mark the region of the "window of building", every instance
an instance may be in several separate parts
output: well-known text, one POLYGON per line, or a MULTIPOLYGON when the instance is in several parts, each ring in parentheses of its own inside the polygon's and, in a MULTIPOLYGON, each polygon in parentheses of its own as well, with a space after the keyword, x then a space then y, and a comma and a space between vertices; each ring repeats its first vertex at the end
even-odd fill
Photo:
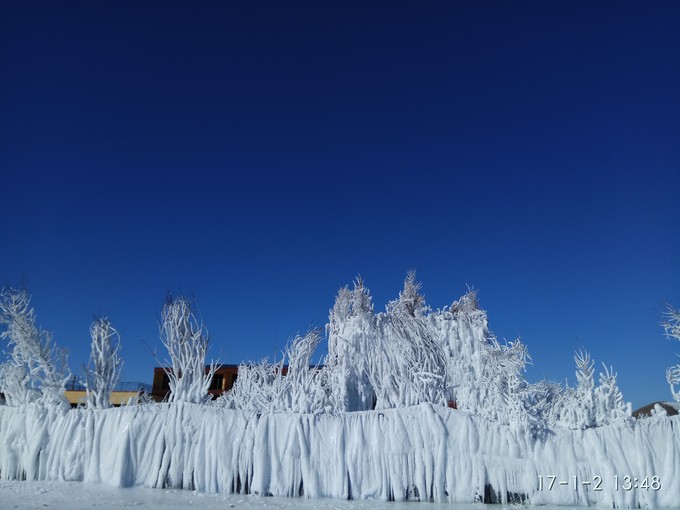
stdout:
POLYGON ((224 376, 223 374, 215 374, 212 379, 210 387, 210 390, 222 390, 223 388, 224 376))

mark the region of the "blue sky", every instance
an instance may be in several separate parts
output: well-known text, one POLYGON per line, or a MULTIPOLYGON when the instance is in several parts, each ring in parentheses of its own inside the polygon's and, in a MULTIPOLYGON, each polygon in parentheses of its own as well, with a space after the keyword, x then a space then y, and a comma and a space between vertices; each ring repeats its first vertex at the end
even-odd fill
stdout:
POLYGON ((159 348, 157 319, 167 291, 194 295, 213 338, 213 353, 227 363, 276 355, 293 334, 325 323, 337 289, 360 273, 373 293, 377 310, 397 295, 407 269, 416 269, 429 305, 443 308, 474 285, 495 333, 502 338, 523 337, 534 359, 528 378, 574 379, 572 353, 582 347, 617 370, 624 396, 636 406, 671 397, 663 376, 680 346, 664 338, 659 324, 666 302, 680 306, 680 128, 679 3, 515 2, 255 2, 95 2, 3 2, 0 8, 0 215, 0 280, 12 285, 27 279, 40 322, 70 353, 71 368, 78 373, 89 352, 88 326, 94 314, 107 314, 122 335, 125 380, 150 382, 155 362, 149 351, 159 348))

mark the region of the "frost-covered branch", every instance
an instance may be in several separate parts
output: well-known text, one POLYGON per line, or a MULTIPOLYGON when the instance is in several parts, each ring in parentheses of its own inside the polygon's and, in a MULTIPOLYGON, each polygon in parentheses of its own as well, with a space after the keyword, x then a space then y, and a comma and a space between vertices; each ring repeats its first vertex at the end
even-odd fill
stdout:
POLYGON ((665 320, 662 322, 662 326, 664 329, 667 337, 675 339, 680 341, 680 310, 676 309, 669 305, 664 315, 665 320))
POLYGON ((208 392, 214 374, 217 368, 217 364, 213 362, 206 368, 206 357, 209 341, 209 337, 206 330, 193 313, 191 301, 185 297, 179 297, 169 296, 161 312, 160 335, 161 341, 166 348, 170 358, 170 367, 163 366, 169 380, 170 394, 170 401, 200 403, 209 399, 208 392))
MULTIPOLYGON (((667 310, 664 315, 665 320, 661 323, 666 335, 669 339, 675 339, 680 341, 680 310, 674 308, 668 304, 667 310)), ((666 378, 675 401, 680 402, 680 364, 667 368, 666 374, 666 378)))
POLYGON ((10 359, 3 369, 0 383, 10 405, 21 405, 37 399, 49 406, 55 405, 66 409, 69 405, 64 395, 65 384, 71 376, 67 363, 67 353, 55 345, 50 332, 42 330, 37 326, 34 309, 30 307, 31 297, 25 289, 4 288, 0 294, 0 325, 5 327, 0 337, 6 340, 10 351, 10 359))
POLYGON ((675 401, 680 402, 680 365, 676 365, 668 368, 666 372, 666 378, 671 390, 673 396, 675 401))
POLYGON ((86 395, 88 408, 106 408, 110 406, 110 393, 118 382, 123 362, 120 356, 120 336, 106 316, 94 320, 90 326, 91 344, 91 352, 88 366, 86 368, 86 395))

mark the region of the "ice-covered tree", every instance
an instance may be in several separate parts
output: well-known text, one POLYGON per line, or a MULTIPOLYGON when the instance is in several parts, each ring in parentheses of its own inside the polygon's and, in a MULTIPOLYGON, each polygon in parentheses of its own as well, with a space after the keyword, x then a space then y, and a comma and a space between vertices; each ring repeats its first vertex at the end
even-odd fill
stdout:
POLYGON ((90 326, 91 344, 91 352, 88 365, 85 369, 86 373, 86 395, 88 408, 106 408, 110 406, 110 393, 118 382, 123 362, 120 356, 120 337, 107 317, 101 317, 94 320, 90 326))
POLYGON ((599 374, 599 385, 595 390, 595 422, 597 426, 616 424, 625 424, 629 422, 631 418, 631 411, 630 407, 625 401, 617 383, 617 376, 612 367, 608 367, 603 364, 604 371, 599 374))
POLYGON ((411 406, 426 402, 445 404, 447 392, 446 365, 442 348, 434 339, 424 319, 427 309, 424 298, 420 292, 421 284, 415 281, 415 272, 409 271, 399 298, 388 303, 386 312, 377 315, 377 335, 369 345, 370 355, 368 359, 367 369, 370 383, 376 396, 376 409, 411 406))
POLYGON ((7 341, 9 352, 9 360, 0 371, 0 387, 7 397, 7 402, 11 405, 20 405, 37 400, 49 406, 68 408, 69 404, 64 395, 64 388, 71 375, 67 365, 66 352, 55 345, 51 333, 37 327, 35 311, 30 305, 31 297, 25 289, 4 288, 0 293, 0 325, 5 326, 0 336, 7 341))
POLYGON ((595 422, 595 418, 594 413, 595 409, 594 394, 595 387, 594 380, 594 362, 587 351, 579 351, 573 356, 577 367, 576 373, 577 385, 576 391, 577 405, 576 428, 587 428, 593 426, 595 422))
POLYGON ((613 369, 603 364, 604 371, 599 374, 599 385, 595 386, 594 371, 594 362, 586 351, 578 351, 574 356, 576 367, 576 378, 578 383, 576 388, 565 387, 556 398, 552 409, 548 411, 546 423, 550 428, 560 427, 577 430, 614 424, 629 424, 631 420, 631 411, 630 404, 625 401, 617 383, 617 377, 613 369))
POLYGON ((206 401, 209 397, 208 392, 217 364, 213 362, 206 368, 206 358, 209 342, 209 336, 206 329, 197 318, 192 309, 192 301, 185 297, 168 296, 161 312, 160 335, 161 341, 166 348, 170 358, 169 366, 163 366, 169 380, 170 394, 169 401, 174 402, 185 402, 200 403, 206 401))
MULTIPOLYGON (((680 310, 676 309, 669 305, 667 311, 664 315, 664 321, 662 322, 666 335, 670 339, 675 339, 680 341, 680 310)), ((680 364, 667 368, 666 375, 667 381, 670 387, 672 395, 677 402, 680 402, 680 364)))
POLYGON ((331 405, 337 411, 354 411, 372 409, 374 394, 368 375, 367 364, 371 355, 371 344, 376 341, 378 333, 371 295, 360 276, 355 281, 353 290, 344 287, 339 290, 333 309, 329 312, 329 322, 327 326, 328 348, 325 372, 331 405))
POLYGON ((595 426, 595 394, 594 371, 594 362, 591 358, 589 352, 580 350, 574 354, 574 359, 576 366, 576 373, 577 386, 572 394, 572 398, 563 402, 564 408, 561 414, 561 423, 568 428, 573 429, 585 429, 595 426))
POLYGON ((426 313, 424 317, 428 330, 444 352, 447 379, 446 392, 449 400, 454 400, 458 408, 481 416, 489 420, 521 427, 536 427, 529 386, 524 375, 526 365, 531 362, 527 347, 519 340, 500 343, 489 329, 486 312, 480 308, 476 290, 471 290, 444 309, 426 313))
POLYGON ((576 388, 566 387, 557 397, 546 421, 549 425, 575 430, 585 429, 595 426, 595 397, 594 364, 588 352, 580 350, 573 355, 576 366, 576 376, 577 384, 576 388))
POLYGON ((447 394, 446 362, 442 348, 433 337, 426 322, 427 308, 414 272, 409 271, 398 299, 390 301, 385 312, 374 314, 370 293, 359 276, 352 291, 345 287, 340 289, 334 306, 330 313, 327 329, 329 350, 323 375, 324 385, 328 390, 330 403, 333 409, 340 411, 351 411, 400 407, 426 402, 446 403, 447 394))
POLYGON ((528 384, 523 374, 527 364, 531 362, 527 347, 519 339, 502 344, 492 337, 481 352, 484 357, 480 377, 477 383, 478 398, 480 403, 478 413, 488 419, 516 427, 529 428, 532 424, 532 418, 530 413, 528 395, 528 384))
POLYGON ((488 328, 486 313, 480 308, 475 291, 471 290, 449 306, 425 316, 425 321, 434 339, 443 348, 446 367, 448 400, 454 400, 459 409, 477 413, 481 405, 479 390, 483 367, 487 359, 485 353, 493 337, 488 328))
POLYGON ((403 290, 399 293, 398 307, 405 315, 412 317, 422 317, 428 310, 423 294, 421 293, 422 283, 416 280, 416 273, 413 269, 408 271, 405 279, 403 290))

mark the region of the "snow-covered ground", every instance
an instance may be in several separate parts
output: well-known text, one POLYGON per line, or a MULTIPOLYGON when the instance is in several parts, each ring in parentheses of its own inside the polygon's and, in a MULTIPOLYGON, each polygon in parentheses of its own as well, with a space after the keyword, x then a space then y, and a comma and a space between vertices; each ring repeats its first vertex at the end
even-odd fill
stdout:
MULTIPOLYGON (((352 501, 329 499, 284 498, 217 494, 208 494, 192 491, 169 489, 150 489, 141 487, 117 488, 104 485, 74 482, 0 481, 0 506, 3 510, 16 509, 59 509, 76 510, 137 508, 145 510, 183 510, 194 507, 204 510, 223 510, 227 509, 252 510, 403 510, 488 510, 500 507, 478 504, 469 504, 431 503, 424 506, 415 502, 386 502, 371 500, 352 501)), ((543 506, 542 510, 568 510, 575 507, 559 507, 543 506)))

